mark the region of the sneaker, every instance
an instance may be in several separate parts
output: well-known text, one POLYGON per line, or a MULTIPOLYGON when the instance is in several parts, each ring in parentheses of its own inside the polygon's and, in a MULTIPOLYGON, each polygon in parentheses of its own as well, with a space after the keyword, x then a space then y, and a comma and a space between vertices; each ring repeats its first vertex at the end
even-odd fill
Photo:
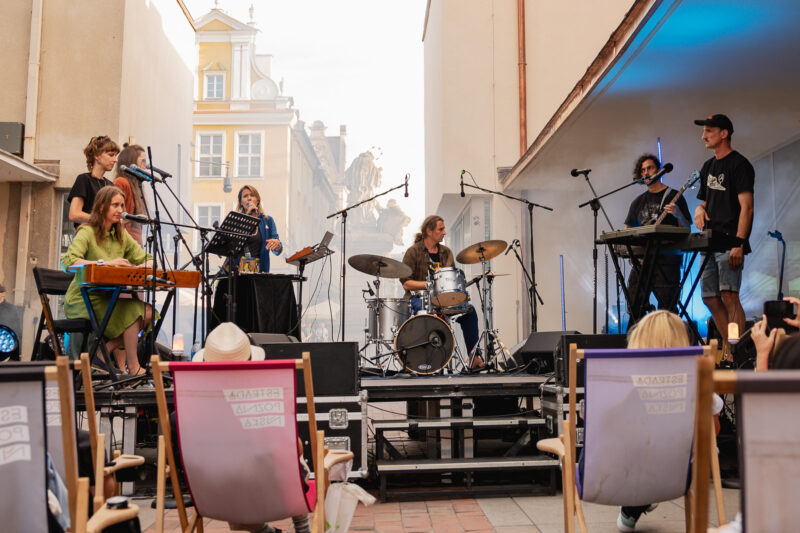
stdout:
MULTIPOLYGON (((627 515, 620 508, 620 512, 617 519, 617 526, 620 531, 625 532, 631 532, 635 531, 635 527, 638 520, 638 518, 634 518, 627 515)), ((657 508, 658 504, 654 503, 649 506, 643 513, 647 513, 652 511, 657 508)))
POLYGON ((617 519, 617 526, 619 531, 629 533, 635 531, 635 527, 637 522, 637 519, 627 516, 621 509, 617 519))

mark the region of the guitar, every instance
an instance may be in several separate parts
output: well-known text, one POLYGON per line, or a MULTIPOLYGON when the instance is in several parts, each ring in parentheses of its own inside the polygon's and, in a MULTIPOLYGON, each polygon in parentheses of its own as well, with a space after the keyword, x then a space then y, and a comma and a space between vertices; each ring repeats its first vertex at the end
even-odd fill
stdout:
POLYGON ((670 214, 666 207, 670 206, 675 205, 680 198, 686 190, 694 186, 694 185, 700 178, 700 173, 698 170, 694 170, 685 184, 679 189, 677 193, 668 205, 664 207, 662 212, 659 216, 655 222, 656 225, 660 224, 667 215, 670 214))

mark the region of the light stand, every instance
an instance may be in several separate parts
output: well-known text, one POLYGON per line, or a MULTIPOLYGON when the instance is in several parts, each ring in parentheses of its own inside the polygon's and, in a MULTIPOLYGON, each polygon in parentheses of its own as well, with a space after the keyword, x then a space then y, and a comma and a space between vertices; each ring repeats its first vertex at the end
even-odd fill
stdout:
MULTIPOLYGON (((538 292, 536 284, 534 248, 533 225, 533 210, 535 206, 553 212, 552 208, 532 202, 525 198, 517 197, 506 194, 502 192, 486 189, 479 186, 463 182, 463 174, 462 177, 462 188, 467 187, 491 194, 500 196, 523 203, 527 206, 528 212, 529 231, 530 275, 526 275, 530 284, 529 289, 529 295, 531 318, 531 332, 537 332, 538 310, 537 302, 543 306, 543 302, 538 292)), ((469 171, 465 171, 470 177, 475 178, 469 171)), ((523 265, 523 272, 525 270, 523 265)))
POLYGON ((342 245, 341 262, 340 291, 340 299, 341 341, 345 341, 345 287, 346 267, 345 263, 346 255, 346 224, 348 211, 372 201, 393 191, 407 186, 408 182, 407 176, 404 183, 344 208, 325 217, 330 219, 340 215, 342 219, 342 228, 341 241, 342 245))

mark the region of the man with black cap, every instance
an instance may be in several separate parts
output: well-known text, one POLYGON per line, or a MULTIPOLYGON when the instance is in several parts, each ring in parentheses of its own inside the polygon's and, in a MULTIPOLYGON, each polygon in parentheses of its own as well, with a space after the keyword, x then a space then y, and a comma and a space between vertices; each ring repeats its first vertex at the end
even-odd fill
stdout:
POLYGON ((744 243, 726 252, 713 254, 702 274, 702 296, 704 302, 711 312, 715 323, 723 338, 727 360, 729 356, 727 345, 727 325, 731 322, 737 323, 740 331, 744 331, 745 317, 739 297, 744 258, 751 250, 748 240, 752 226, 753 212, 754 168, 746 158, 731 148, 731 137, 734 131, 732 123, 728 117, 722 114, 717 114, 693 122, 703 127, 702 139, 706 147, 714 151, 714 156, 705 162, 701 170, 701 185, 697 197, 701 202, 694 212, 695 225, 701 230, 708 229, 744 239, 744 243))

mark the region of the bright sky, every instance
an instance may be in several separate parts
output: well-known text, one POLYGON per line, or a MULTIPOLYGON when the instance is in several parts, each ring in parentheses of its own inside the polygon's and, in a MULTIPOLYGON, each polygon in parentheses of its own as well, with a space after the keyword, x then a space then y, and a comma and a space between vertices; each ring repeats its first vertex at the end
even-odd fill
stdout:
MULTIPOLYGON (((389 198, 396 198, 400 206, 412 219, 404 234, 405 245, 409 245, 424 216, 423 45, 421 40, 425 11, 425 0, 220 0, 219 7, 238 20, 248 22, 251 2, 255 7, 254 17, 261 32, 257 38, 257 53, 273 55, 272 76, 275 81, 284 80, 284 94, 294 98, 294 105, 308 126, 319 119, 327 126, 326 135, 337 135, 341 124, 347 125, 347 167, 358 154, 372 149, 382 170, 382 185, 375 192, 381 192, 403 182, 405 174, 410 174, 409 198, 404 198, 401 191, 379 199, 383 206, 389 198)), ((214 7, 214 0, 184 0, 193 17, 198 18, 214 7)))

